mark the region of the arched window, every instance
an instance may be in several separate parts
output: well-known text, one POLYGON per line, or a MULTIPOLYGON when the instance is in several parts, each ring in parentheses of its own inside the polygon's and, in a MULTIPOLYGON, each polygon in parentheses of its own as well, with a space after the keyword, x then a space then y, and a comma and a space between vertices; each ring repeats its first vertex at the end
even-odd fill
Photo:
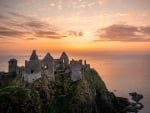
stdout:
POLYGON ((65 62, 64 58, 62 62, 65 63, 65 62))
POLYGON ((48 69, 48 65, 44 65, 44 69, 48 69))

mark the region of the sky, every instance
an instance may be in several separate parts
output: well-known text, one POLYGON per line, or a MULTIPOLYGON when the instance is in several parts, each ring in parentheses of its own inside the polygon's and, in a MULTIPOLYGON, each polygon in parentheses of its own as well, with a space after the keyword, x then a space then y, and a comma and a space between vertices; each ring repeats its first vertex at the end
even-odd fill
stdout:
POLYGON ((63 51, 86 52, 143 52, 150 53, 150 0, 0 0, 0 52, 2 53, 13 52, 30 51, 34 49, 41 51, 63 51))

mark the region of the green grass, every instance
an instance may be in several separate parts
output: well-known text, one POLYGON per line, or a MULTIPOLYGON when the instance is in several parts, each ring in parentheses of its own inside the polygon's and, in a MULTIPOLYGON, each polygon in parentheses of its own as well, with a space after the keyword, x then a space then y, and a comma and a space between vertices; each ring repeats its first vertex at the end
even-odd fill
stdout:
POLYGON ((85 72, 85 78, 90 86, 90 89, 100 88, 101 89, 107 89, 104 82, 103 81, 99 75, 94 69, 91 69, 85 72))

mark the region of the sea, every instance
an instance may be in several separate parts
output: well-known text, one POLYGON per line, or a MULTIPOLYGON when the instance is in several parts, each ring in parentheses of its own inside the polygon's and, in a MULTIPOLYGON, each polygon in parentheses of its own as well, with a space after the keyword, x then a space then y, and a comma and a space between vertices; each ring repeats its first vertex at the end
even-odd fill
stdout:
MULTIPOLYGON (((86 62, 90 64, 92 68, 94 68, 99 74, 105 83, 109 91, 113 92, 116 96, 123 97, 125 97, 132 101, 130 96, 129 95, 130 92, 136 92, 143 95, 145 97, 140 101, 144 104, 144 108, 138 113, 150 113, 150 106, 149 108, 150 102, 150 53, 104 53, 98 52, 93 54, 87 53, 88 54, 76 53, 69 53, 68 51, 68 55, 70 59, 81 59, 86 60, 86 62)), ((18 60, 18 64, 19 66, 23 66, 25 61, 29 59, 31 53, 20 53, 14 54, 9 53, 11 54, 0 54, 0 71, 6 71, 7 73, 8 67, 8 62, 10 58, 15 58, 18 60)), ((60 54, 61 53, 53 53, 51 54, 55 57, 53 58, 59 58, 60 54)), ((45 53, 39 53, 39 58, 43 59, 44 54, 45 53)))

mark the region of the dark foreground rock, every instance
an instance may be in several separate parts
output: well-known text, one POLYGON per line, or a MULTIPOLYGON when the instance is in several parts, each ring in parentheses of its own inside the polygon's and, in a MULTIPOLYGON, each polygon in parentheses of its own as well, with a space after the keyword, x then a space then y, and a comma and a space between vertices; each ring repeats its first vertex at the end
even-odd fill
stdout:
POLYGON ((108 91, 104 83, 98 74, 94 69, 89 69, 91 70, 86 71, 84 75, 85 75, 83 79, 75 82, 71 81, 70 74, 60 75, 56 75, 56 77, 55 82, 49 82, 46 76, 44 75, 33 83, 31 84, 24 83, 23 78, 19 76, 1 78, 0 81, 0 113, 124 113, 128 112, 123 109, 127 108, 131 103, 127 99, 122 97, 116 97, 113 93, 108 91))

